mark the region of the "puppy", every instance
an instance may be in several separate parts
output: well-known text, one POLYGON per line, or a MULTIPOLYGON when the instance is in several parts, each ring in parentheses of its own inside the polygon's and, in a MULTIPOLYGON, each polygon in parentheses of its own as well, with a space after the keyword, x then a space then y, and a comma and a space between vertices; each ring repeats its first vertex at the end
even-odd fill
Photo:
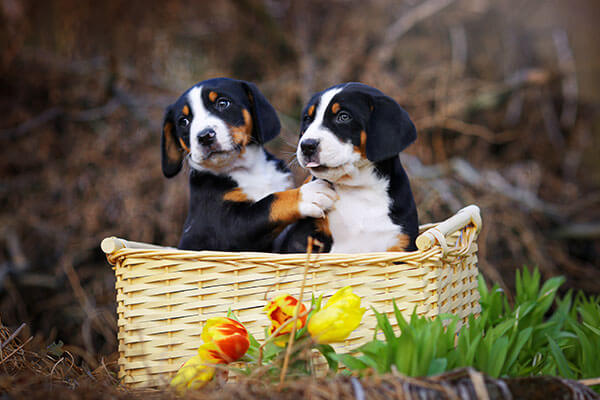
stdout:
POLYGON ((335 193, 326 182, 313 182, 292 190, 291 174, 283 163, 264 150, 262 145, 277 136, 280 130, 280 122, 274 109, 253 83, 225 78, 217 78, 200 82, 188 90, 173 104, 166 109, 161 140, 163 173, 168 178, 177 175, 186 158, 191 168, 189 211, 178 248, 192 250, 252 251, 271 251, 274 238, 287 225, 305 217, 322 217, 335 198, 335 193))
POLYGON ((325 244, 324 251, 344 253, 416 250, 415 241, 418 231, 418 217, 408 178, 397 155, 416 139, 416 130, 407 113, 392 99, 376 89, 360 83, 347 83, 332 87, 313 96, 304 110, 302 116, 301 135, 297 150, 297 158, 301 166, 308 169, 317 180, 325 180, 332 183, 339 198, 327 215, 326 219, 317 220, 309 218, 290 226, 278 240, 280 252, 305 252, 307 236, 311 235, 325 244))

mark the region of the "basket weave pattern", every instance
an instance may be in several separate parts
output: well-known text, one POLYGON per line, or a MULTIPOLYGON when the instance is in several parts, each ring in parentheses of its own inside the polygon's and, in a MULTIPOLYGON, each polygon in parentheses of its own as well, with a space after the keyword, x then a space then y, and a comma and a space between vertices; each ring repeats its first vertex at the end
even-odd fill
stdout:
MULTIPOLYGON (((186 360, 195 354, 201 342, 200 336, 204 322, 211 317, 225 316, 230 309, 259 341, 264 339, 264 329, 271 324, 262 309, 269 299, 286 292, 298 298, 307 260, 307 254, 237 253, 181 250, 155 247, 117 239, 126 248, 107 250, 107 258, 114 267, 116 277, 120 378, 132 386, 157 386, 166 383, 186 360)), ((429 249, 410 252, 312 255, 306 279, 304 304, 309 304, 311 292, 316 297, 323 294, 325 300, 342 287, 352 286, 355 293, 362 298, 362 306, 368 309, 359 328, 353 332, 346 342, 336 347, 346 352, 372 338, 376 323, 371 307, 382 313, 393 315, 393 299, 407 319, 415 309, 417 314, 432 317, 442 313, 453 313, 464 320, 471 314, 479 315, 479 294, 477 290, 476 241, 479 225, 467 223, 454 233, 444 236, 432 225, 425 226, 437 239, 429 249)))

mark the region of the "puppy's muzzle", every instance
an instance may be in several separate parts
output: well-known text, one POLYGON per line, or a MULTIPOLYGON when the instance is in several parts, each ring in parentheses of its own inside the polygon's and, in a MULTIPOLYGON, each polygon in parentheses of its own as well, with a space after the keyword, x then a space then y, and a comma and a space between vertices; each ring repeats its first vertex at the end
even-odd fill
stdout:
POLYGON ((213 144, 215 142, 216 138, 216 132, 211 128, 206 128, 199 132, 197 136, 198 142, 203 146, 209 146, 213 144))
POLYGON ((309 159, 316 155, 319 145, 319 140, 313 139, 306 139, 302 141, 300 145, 303 156, 307 159, 309 159))
POLYGON ((320 163, 318 153, 320 141, 317 139, 305 139, 300 142, 300 148, 305 165, 305 167, 310 168, 315 168, 320 166, 320 163))

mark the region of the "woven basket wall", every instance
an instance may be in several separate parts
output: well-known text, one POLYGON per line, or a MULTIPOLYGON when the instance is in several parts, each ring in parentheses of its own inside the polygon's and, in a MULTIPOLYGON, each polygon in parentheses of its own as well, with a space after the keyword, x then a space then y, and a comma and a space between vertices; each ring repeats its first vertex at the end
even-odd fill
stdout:
MULTIPOLYGON (((101 245, 116 274, 120 379, 131 386, 158 386, 168 383, 180 366, 198 350, 203 323, 211 317, 225 316, 230 309, 259 341, 264 339, 264 330, 270 323, 262 309, 268 300, 281 293, 288 293, 298 298, 307 260, 307 254, 236 253, 204 251, 184 251, 107 237, 101 245)), ((376 322, 370 307, 393 316, 393 298, 407 319, 416 307, 417 314, 433 317, 441 313, 452 313, 464 319, 480 311, 477 283, 477 245, 475 241, 481 225, 478 207, 469 206, 445 222, 421 227, 417 251, 361 254, 328 254, 312 255, 305 288, 304 303, 308 305, 312 293, 316 297, 323 294, 326 301, 337 289, 350 285, 368 309, 359 328, 337 349, 347 351, 371 339, 376 322)))

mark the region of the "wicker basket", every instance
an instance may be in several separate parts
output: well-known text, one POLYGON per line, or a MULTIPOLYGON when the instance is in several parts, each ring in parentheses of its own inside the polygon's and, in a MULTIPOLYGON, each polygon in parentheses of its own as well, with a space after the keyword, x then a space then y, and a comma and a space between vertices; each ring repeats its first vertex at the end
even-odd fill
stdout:
MULTIPOLYGON (((132 386, 159 386, 169 381, 184 361, 194 355, 201 342, 200 337, 203 323, 213 316, 225 316, 230 309, 257 339, 264 339, 264 328, 270 324, 262 309, 268 300, 281 292, 298 296, 307 260, 307 254, 238 253, 203 251, 185 251, 129 241, 112 237, 104 239, 101 246, 116 273, 119 353, 119 377, 132 386)), ((441 223, 422 226, 417 242, 418 251, 378 253, 313 255, 307 275, 304 300, 306 305, 311 295, 329 297, 340 288, 350 285, 368 309, 359 328, 340 346, 347 350, 371 339, 376 323, 371 306, 380 312, 392 314, 393 299, 407 318, 416 309, 417 314, 433 317, 441 313, 452 313, 464 319, 470 314, 478 314, 480 310, 477 286, 477 236, 482 224, 478 207, 471 205, 459 211, 456 215, 441 223)))

